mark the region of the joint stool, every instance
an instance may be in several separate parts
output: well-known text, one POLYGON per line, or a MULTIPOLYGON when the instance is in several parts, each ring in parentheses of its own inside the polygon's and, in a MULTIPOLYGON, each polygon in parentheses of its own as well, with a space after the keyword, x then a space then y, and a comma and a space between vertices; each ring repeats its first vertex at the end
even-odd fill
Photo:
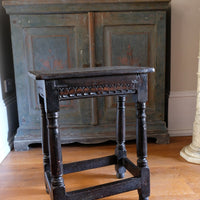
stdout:
POLYGON ((114 66, 110 67, 103 67, 84 69, 79 69, 62 73, 33 72, 28 74, 36 80, 37 90, 41 109, 42 121, 42 141, 44 170, 46 189, 50 195, 52 200, 93 200, 116 194, 133 190, 138 190, 139 200, 148 200, 150 193, 150 174, 147 162, 147 138, 146 117, 145 110, 148 97, 148 73, 154 72, 154 68, 144 67, 120 66, 114 66), (59 101, 87 98, 99 97, 100 96, 117 96, 116 136, 117 143, 114 155, 66 164, 62 164, 62 157, 60 135, 58 122, 59 112, 59 101), (70 192, 66 192, 63 178, 63 174, 78 172, 84 170, 106 166, 115 164, 117 178, 123 178, 126 169, 134 176, 122 180, 70 192), (125 99, 127 94, 132 94, 136 107, 136 135, 137 157, 138 155, 137 165, 133 164, 126 156, 125 139, 125 99))

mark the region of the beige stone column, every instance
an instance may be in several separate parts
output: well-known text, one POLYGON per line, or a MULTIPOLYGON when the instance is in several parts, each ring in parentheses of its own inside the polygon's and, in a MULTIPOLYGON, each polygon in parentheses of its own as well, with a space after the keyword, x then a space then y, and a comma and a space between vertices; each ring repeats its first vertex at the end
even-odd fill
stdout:
POLYGON ((185 147, 181 150, 180 154, 183 158, 189 162, 193 163, 200 164, 200 40, 199 43, 199 49, 198 64, 197 81, 197 94, 196 111, 195 120, 193 126, 193 132, 192 143, 189 145, 185 147))

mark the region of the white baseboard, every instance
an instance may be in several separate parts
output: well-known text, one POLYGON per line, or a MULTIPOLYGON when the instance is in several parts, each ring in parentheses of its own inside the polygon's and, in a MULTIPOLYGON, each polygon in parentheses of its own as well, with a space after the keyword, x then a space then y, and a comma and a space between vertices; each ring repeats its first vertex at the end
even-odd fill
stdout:
POLYGON ((5 104, 3 100, 1 98, 0 101, 0 120, 1 118, 0 123, 1 130, 0 137, 0 164, 5 157, 6 157, 10 150, 10 149, 7 139, 8 132, 8 128, 7 113, 5 104))
POLYGON ((191 129, 184 129, 174 130, 170 129, 170 131, 168 128, 168 132, 170 136, 170 137, 185 136, 192 136, 193 130, 191 129))
POLYGON ((0 151, 1 152, 0 157, 0 164, 4 159, 9 153, 10 152, 10 148, 8 144, 3 144, 5 145, 1 146, 0 151))
POLYGON ((191 136, 193 132, 193 125, 195 117, 196 109, 196 91, 173 91, 171 92, 170 93, 169 101, 168 116, 168 131, 171 137, 172 136, 191 136))
POLYGON ((12 124, 12 127, 9 127, 8 118, 8 109, 10 113, 13 110, 13 119, 12 121, 16 120, 16 115, 15 117, 16 111, 12 109, 16 107, 16 100, 15 96, 11 96, 7 98, 3 100, 4 99, 0 99, 0 125, 1 129, 0 134, 0 163, 2 162, 4 158, 8 155, 13 144, 14 134, 15 128, 16 130, 16 125, 13 123, 15 122, 9 123, 12 124))

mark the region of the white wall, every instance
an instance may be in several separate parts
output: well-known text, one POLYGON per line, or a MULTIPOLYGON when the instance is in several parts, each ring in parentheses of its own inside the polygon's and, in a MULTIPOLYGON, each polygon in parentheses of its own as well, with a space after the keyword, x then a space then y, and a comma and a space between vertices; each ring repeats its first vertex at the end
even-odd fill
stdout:
POLYGON ((193 124, 195 115, 196 99, 197 78, 198 58, 199 41, 200 21, 200 0, 172 0, 171 5, 171 89, 169 101, 168 129, 171 136, 191 135, 193 130, 193 124))

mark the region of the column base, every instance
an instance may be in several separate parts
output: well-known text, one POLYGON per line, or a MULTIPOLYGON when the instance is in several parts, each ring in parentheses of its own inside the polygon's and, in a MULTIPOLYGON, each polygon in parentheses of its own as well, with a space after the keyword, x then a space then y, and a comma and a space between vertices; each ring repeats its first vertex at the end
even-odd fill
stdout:
POLYGON ((184 147, 180 152, 181 157, 183 157, 186 161, 197 164, 200 164, 200 147, 195 147, 192 143, 189 145, 184 147))

